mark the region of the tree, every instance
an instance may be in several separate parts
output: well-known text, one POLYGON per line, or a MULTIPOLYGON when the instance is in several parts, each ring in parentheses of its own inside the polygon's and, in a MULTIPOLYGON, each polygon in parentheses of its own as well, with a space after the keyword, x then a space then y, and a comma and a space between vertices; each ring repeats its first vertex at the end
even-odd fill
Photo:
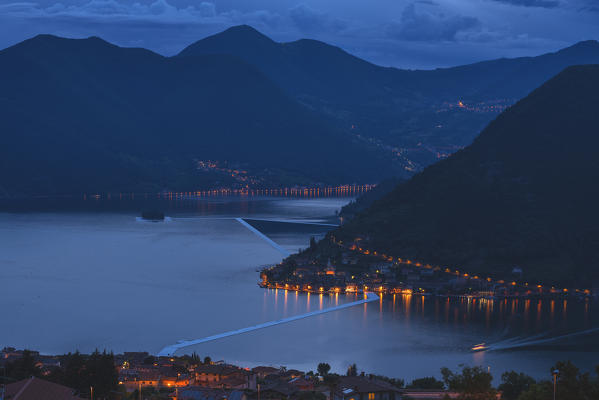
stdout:
POLYGON ((440 390, 444 389, 444 383, 438 380, 434 377, 426 377, 422 378, 414 379, 406 388, 413 389, 427 389, 440 390))
POLYGON ((317 369, 317 371, 320 376, 327 376, 331 368, 329 364, 327 363, 319 363, 317 369))
POLYGON ((480 366, 463 368, 461 373, 454 373, 446 367, 442 368, 441 371, 445 383, 450 390, 458 392, 460 400, 495 400, 496 396, 496 392, 492 385, 492 375, 488 372, 484 371, 480 366))
POLYGON ((592 400, 591 394, 593 390, 593 382, 591 381, 589 373, 580 373, 580 370, 574 364, 569 361, 560 361, 553 366, 550 371, 559 371, 557 378, 557 392, 559 400, 592 400))
POLYGON ((58 373, 52 378, 56 382, 78 390, 82 389, 89 389, 89 387, 86 388, 87 380, 84 381, 85 369, 85 359, 77 350, 74 354, 68 353, 61 362, 62 366, 63 366, 61 370, 56 372, 58 373))
POLYGON ((11 378, 17 381, 28 378, 32 376, 40 377, 41 373, 41 369, 36 365, 36 361, 31 351, 24 349, 22 357, 6 364, 6 373, 7 377, 11 378))
POLYGON ((117 389, 118 385, 118 374, 114 362, 114 356, 112 353, 108 353, 104 350, 101 354, 97 349, 94 353, 92 353, 86 362, 85 369, 85 373, 89 387, 93 387, 95 396, 99 398, 108 398, 111 392, 117 389))
POLYGON ((517 400, 520 394, 528 390, 528 389, 537 382, 533 378, 523 373, 518 373, 514 371, 511 371, 502 373, 502 382, 497 389, 502 392, 502 399, 509 400, 517 400))
POLYGON ((210 357, 208 356, 207 355, 204 359, 204 362, 202 363, 207 364, 211 364, 211 362, 212 362, 210 357))
POLYGON ((48 377, 49 380, 74 389, 82 396, 89 396, 91 387, 93 387, 95 398, 108 398, 112 397, 112 393, 118 389, 118 373, 114 363, 114 355, 105 351, 101 353, 97 350, 89 356, 84 356, 77 351, 74 353, 70 353, 62 357, 61 362, 62 367, 52 372, 48 377))
MULTIPOLYGON (((552 380, 544 380, 531 385, 518 396, 516 400, 539 400, 552 399, 554 386, 552 373, 556 370, 558 371, 556 385, 557 390, 556 392, 558 400, 592 400, 599 399, 599 377, 591 378, 589 373, 581 373, 579 369, 569 361, 560 361, 549 370, 548 376, 552 380)), ((596 371, 599 376, 599 366, 596 371)))
MULTIPOLYGON (((384 381, 398 388, 403 388, 405 384, 405 380, 397 378, 392 378, 385 376, 372 374, 368 374, 368 378, 370 379, 374 379, 384 381)), ((361 376, 365 376, 364 372, 362 370, 361 376)))
POLYGON ((346 375, 349 376, 357 376, 357 366, 355 363, 351 365, 348 368, 346 375))
POLYGON ((519 395, 518 400, 545 400, 553 398, 553 389, 552 382, 548 381, 540 381, 535 384, 531 385, 527 390, 523 392, 519 395))

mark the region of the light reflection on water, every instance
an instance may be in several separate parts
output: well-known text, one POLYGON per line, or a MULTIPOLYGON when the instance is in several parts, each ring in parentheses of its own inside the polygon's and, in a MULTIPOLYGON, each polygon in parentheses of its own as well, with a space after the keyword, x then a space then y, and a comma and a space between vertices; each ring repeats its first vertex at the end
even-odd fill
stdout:
MULTIPOLYGON (((548 338, 599 327, 599 316, 590 301, 498 299, 492 300, 391 294, 382 296, 381 300, 341 312, 315 317, 313 322, 305 321, 294 326, 276 328, 269 334, 277 335, 286 344, 288 357, 294 360, 293 365, 307 370, 314 367, 305 361, 306 353, 288 349, 312 347, 312 341, 306 331, 313 331, 316 337, 321 329, 329 333, 315 352, 307 352, 317 359, 327 361, 341 370, 354 362, 366 369, 399 377, 413 377, 436 374, 441 366, 456 367, 460 364, 480 365, 495 372, 497 377, 506 369, 518 369, 541 378, 556 360, 569 359, 588 369, 598 362, 599 346, 597 332, 573 340, 563 339, 553 343, 491 352, 469 352, 472 345, 483 342, 492 343, 543 336, 548 338), (401 364, 409 359, 409 366, 401 364)), ((311 294, 292 292, 294 315, 357 300, 356 294, 318 294, 318 304, 310 303, 311 294)), ((264 290, 275 304, 278 297, 285 296, 285 290, 264 290)), ((219 344, 212 349, 226 352, 219 344)), ((270 347, 279 348, 278 344, 270 347)))

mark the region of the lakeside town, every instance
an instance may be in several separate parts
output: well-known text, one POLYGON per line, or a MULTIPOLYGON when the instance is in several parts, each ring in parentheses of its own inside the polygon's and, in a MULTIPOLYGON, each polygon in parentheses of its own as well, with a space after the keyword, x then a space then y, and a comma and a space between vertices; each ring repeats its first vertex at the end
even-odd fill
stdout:
POLYGON ((512 266, 510 276, 493 278, 469 273, 445 266, 432 265, 413 260, 395 257, 368 248, 368 238, 357 237, 348 244, 336 239, 334 235, 330 234, 317 244, 313 237, 310 242, 310 246, 302 251, 287 258, 278 264, 261 269, 259 286, 265 288, 298 291, 313 293, 358 293, 375 292, 379 294, 409 294, 427 296, 454 296, 493 299, 498 298, 556 298, 597 299, 599 295, 599 287, 587 288, 561 288, 551 285, 524 281, 524 270, 518 266, 512 266))
MULTIPOLYGON (((493 387, 493 377, 489 370, 478 367, 463 366, 460 372, 441 367, 441 380, 431 376, 419 378, 407 383, 402 379, 370 374, 358 370, 356 364, 349 365, 345 374, 333 373, 329 364, 322 362, 315 366, 315 370, 306 372, 279 366, 266 366, 242 367, 195 354, 172 357, 156 357, 146 352, 128 352, 117 354, 96 351, 88 356, 77 352, 64 355, 43 355, 38 352, 7 347, 0 351, 0 368, 2 372, 0 384, 0 400, 52 399, 57 400, 103 399, 160 400, 258 400, 262 399, 313 400, 399 400, 474 399, 487 400, 542 399, 557 384, 564 387, 561 399, 591 399, 599 393, 599 377, 581 371, 569 361, 556 363, 552 368, 554 382, 547 380, 536 380, 524 374, 511 371, 501 375, 501 384, 493 387), (524 397, 536 393, 542 397, 524 397)), ((595 370, 599 376, 599 364, 595 370)))

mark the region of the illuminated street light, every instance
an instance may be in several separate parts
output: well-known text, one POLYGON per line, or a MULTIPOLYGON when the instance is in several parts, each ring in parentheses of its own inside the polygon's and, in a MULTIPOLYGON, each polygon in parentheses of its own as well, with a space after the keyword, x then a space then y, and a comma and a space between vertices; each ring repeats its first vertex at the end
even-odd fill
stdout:
POLYGON ((557 382, 557 378, 559 374, 559 371, 560 370, 556 369, 552 371, 554 387, 553 388, 553 400, 556 400, 556 392, 557 382))

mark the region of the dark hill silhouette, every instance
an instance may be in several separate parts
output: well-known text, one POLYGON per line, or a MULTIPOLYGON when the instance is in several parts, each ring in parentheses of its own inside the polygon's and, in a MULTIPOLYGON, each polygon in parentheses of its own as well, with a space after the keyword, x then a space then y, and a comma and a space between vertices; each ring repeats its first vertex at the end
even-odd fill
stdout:
POLYGON ((472 145, 425 170, 378 201, 334 235, 345 240, 353 239, 357 235, 370 237, 369 248, 404 257, 442 265, 459 266, 461 270, 479 274, 488 273, 499 278, 507 276, 515 264, 523 267, 526 279, 542 279, 564 285, 576 283, 586 287, 599 278, 599 212, 597 208, 599 167, 596 151, 599 145, 599 116, 596 107, 599 102, 599 66, 578 66, 568 68, 502 114, 485 129, 472 145))
POLYGON ((275 42, 249 26, 238 26, 201 40, 189 46, 180 53, 179 58, 200 54, 226 54, 236 56, 255 66, 293 97, 335 120, 342 129, 354 128, 350 132, 364 141, 377 142, 381 150, 391 152, 393 147, 399 148, 403 156, 399 158, 408 176, 414 170, 434 162, 441 156, 471 142, 485 125, 498 115, 496 104, 500 105, 500 110, 520 99, 568 66, 599 63, 599 42, 586 41, 556 52, 534 57, 492 60, 463 66, 425 71, 402 70, 377 66, 351 55, 339 48, 314 40, 302 40, 286 43, 275 42), (461 108, 456 105, 460 100, 470 107, 461 108), (448 110, 446 102, 456 106, 448 110))
POLYGON ((213 159, 246 163, 257 169, 267 169, 282 176, 289 176, 293 183, 310 182, 334 183, 373 180, 391 171, 391 164, 361 145, 355 144, 325 120, 290 98, 255 68, 231 56, 215 55, 180 58, 166 58, 146 50, 121 48, 96 38, 75 40, 41 35, 0 52, 0 102, 1 146, 0 191, 7 193, 67 193, 171 189, 176 190, 192 190, 215 182, 205 182, 196 170, 194 160, 213 159))

